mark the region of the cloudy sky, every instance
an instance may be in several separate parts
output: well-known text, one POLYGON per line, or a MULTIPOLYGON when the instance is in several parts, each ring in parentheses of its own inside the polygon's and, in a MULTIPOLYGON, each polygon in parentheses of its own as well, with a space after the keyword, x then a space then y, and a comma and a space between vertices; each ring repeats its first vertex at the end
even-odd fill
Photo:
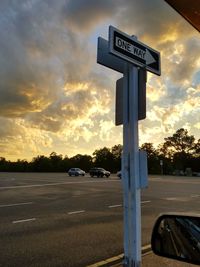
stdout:
POLYGON ((171 135, 181 127, 188 129, 190 134, 194 134, 196 139, 200 139, 200 35, 170 7, 162 0, 26 0, 0 0, 0 143, 0 156, 10 160, 25 159, 29 160, 38 155, 48 155, 54 151, 59 154, 71 156, 78 154, 92 154, 95 150, 105 146, 110 147, 116 144, 122 143, 122 126, 114 126, 115 110, 115 81, 122 75, 96 63, 97 40, 98 36, 108 39, 108 26, 112 25, 124 32, 136 35, 140 41, 161 52, 162 64, 162 76, 158 76, 148 73, 147 94, 147 118, 139 123, 140 144, 147 142, 152 142, 156 145, 163 142, 163 138, 171 135))

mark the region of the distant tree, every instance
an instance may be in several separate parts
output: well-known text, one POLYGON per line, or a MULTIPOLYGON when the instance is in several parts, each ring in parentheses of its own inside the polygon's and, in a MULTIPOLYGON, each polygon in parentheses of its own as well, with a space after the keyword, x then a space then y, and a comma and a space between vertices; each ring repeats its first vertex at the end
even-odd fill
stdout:
POLYGON ((193 135, 189 135, 187 130, 182 128, 177 130, 175 134, 174 134, 170 137, 164 138, 165 141, 162 148, 162 153, 164 154, 165 152, 166 157, 167 157, 173 160, 173 165, 175 169, 183 170, 184 171, 187 167, 191 167, 188 165, 194 151, 195 141, 195 139, 193 135))
POLYGON ((116 145, 115 145, 111 148, 111 152, 115 158, 121 158, 122 153, 123 149, 123 146, 120 144, 116 145))
POLYGON ((92 159, 93 158, 89 155, 84 155, 78 154, 74 156, 69 159, 69 168, 76 167, 78 167, 82 169, 87 172, 89 171, 93 164, 92 159))
POLYGON ((25 159, 23 160, 18 159, 15 163, 14 161, 11 168, 12 168, 12 171, 19 172, 28 172, 29 170, 29 164, 25 159))
POLYGON ((162 168, 163 175, 164 174, 172 174, 174 169, 173 164, 173 155, 171 158, 171 155, 167 154, 167 150, 164 146, 164 144, 159 144, 157 150, 159 157, 160 163, 161 163, 161 160, 163 165, 161 167, 161 164, 160 165, 160 169, 162 168))
MULTIPOLYGON (((64 157, 60 154, 53 152, 47 157, 43 155, 39 155, 33 158, 31 162, 27 162, 26 160, 18 160, 14 162, 8 161, 3 157, 0 157, 0 171, 15 171, 26 172, 30 171, 43 172, 66 172, 72 167, 78 167, 84 169, 87 173, 92 166, 102 167, 111 171, 112 172, 116 172, 121 169, 122 145, 119 144, 112 147, 111 149, 106 147, 95 150, 92 157, 89 155, 84 155, 78 154, 70 158, 67 156, 64 157)), ((175 168, 184 171, 188 168, 192 168, 193 171, 200 172, 200 138, 196 143, 193 135, 189 135, 186 129, 180 128, 172 136, 164 138, 164 143, 159 145, 157 149, 155 149, 153 143, 145 143, 140 147, 147 152, 148 162, 148 172, 154 174, 164 172, 164 174, 171 174, 175 168)))
POLYGON ((147 152, 148 168, 148 173, 151 174, 157 174, 161 173, 160 160, 160 158, 158 152, 154 147, 152 143, 145 143, 141 145, 141 149, 147 152))
POLYGON ((194 154, 196 157, 200 157, 200 139, 197 139, 199 140, 195 143, 194 148, 194 154))
POLYGON ((50 155, 50 159, 55 162, 57 162, 61 160, 62 160, 62 155, 60 154, 59 156, 56 152, 52 152, 50 155))
POLYGON ((188 166, 190 166, 192 170, 192 171, 196 172, 200 172, 200 139, 198 139, 196 143, 194 145, 194 149, 193 153, 188 161, 189 161, 188 166))
POLYGON ((123 147, 121 144, 117 144, 119 145, 116 145, 111 148, 111 152, 113 156, 113 171, 116 172, 120 170, 121 170, 121 162, 123 147))
POLYGON ((173 160, 173 156, 174 152, 171 148, 170 150, 168 146, 166 143, 161 143, 163 144, 159 144, 158 147, 159 154, 166 158, 171 159, 169 160, 173 160))
POLYGON ((176 153, 191 153, 194 149, 195 139, 193 135, 188 135, 188 131, 186 129, 180 128, 182 129, 177 130, 175 134, 174 134, 170 137, 164 138, 165 142, 164 144, 166 149, 171 150, 173 154, 176 153))
POLYGON ((0 157, 0 164, 4 164, 6 161, 7 160, 3 157, 0 157))
POLYGON ((200 172, 200 156, 196 157, 191 157, 188 161, 188 166, 191 168, 193 172, 200 172))
POLYGON ((148 158, 153 157, 157 157, 157 152, 152 143, 145 143, 141 145, 141 149, 146 151, 147 152, 147 156, 148 158))
POLYGON ((0 157, 0 171, 9 171, 9 164, 4 157, 0 157))
POLYGON ((49 159, 50 163, 50 167, 51 166, 49 171, 57 172, 61 171, 62 165, 62 157, 61 153, 59 156, 56 152, 52 152, 50 155, 49 159))
POLYGON ((70 166, 70 160, 68 156, 66 155, 63 159, 61 165, 61 171, 63 172, 67 172, 69 170, 70 166))
POLYGON ((33 158, 32 162, 31 163, 31 170, 37 172, 48 172, 52 170, 52 168, 51 163, 49 158, 44 156, 45 155, 40 155, 38 156, 33 158))
POLYGON ((94 156, 94 165, 98 167, 102 167, 106 169, 112 171, 110 172, 115 172, 114 163, 114 157, 112 153, 109 148, 105 147, 104 148, 97 150, 95 150, 93 154, 94 156))

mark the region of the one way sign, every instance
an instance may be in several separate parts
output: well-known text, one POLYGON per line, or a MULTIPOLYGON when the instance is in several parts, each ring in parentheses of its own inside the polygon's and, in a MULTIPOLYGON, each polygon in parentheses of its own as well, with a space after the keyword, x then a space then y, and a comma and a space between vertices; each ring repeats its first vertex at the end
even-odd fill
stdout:
POLYGON ((112 26, 110 26, 109 29, 109 52, 116 56, 117 56, 136 65, 144 68, 149 71, 158 75, 161 75, 160 60, 160 53, 157 51, 140 42, 134 37, 132 37, 120 31, 112 26))

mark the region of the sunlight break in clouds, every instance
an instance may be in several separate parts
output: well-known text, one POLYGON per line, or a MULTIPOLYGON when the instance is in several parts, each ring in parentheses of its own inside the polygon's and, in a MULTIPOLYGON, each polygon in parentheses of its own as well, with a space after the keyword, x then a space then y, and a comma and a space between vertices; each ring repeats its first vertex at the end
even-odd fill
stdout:
POLYGON ((187 126, 195 137, 199 139, 199 122, 200 60, 199 56, 200 46, 200 36, 197 32, 163 1, 157 0, 104 0, 98 1, 84 0, 29 0, 13 1, 1 0, 0 5, 0 111, 0 140, 1 156, 14 160, 19 159, 31 159, 39 154, 49 155, 53 151, 60 154, 72 156, 78 153, 93 153, 95 149, 106 146, 110 147, 122 142, 122 127, 114 127, 115 99, 115 81, 122 75, 96 64, 97 36, 107 37, 109 23, 130 35, 136 34, 139 40, 157 50, 161 52, 161 78, 148 73, 147 92, 147 118, 140 122, 140 144, 148 141, 158 144, 162 142, 164 137, 170 135, 180 127, 187 126))

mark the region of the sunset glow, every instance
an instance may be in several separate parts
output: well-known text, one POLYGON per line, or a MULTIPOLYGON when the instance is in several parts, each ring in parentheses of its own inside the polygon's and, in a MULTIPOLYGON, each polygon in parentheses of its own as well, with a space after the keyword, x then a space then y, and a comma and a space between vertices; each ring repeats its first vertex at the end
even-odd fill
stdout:
POLYGON ((0 31, 1 35, 0 46, 0 142, 0 156, 10 160, 25 159, 29 160, 38 155, 48 155, 53 151, 59 154, 71 156, 78 154, 92 154, 94 150, 105 146, 110 147, 122 143, 122 126, 114 126, 115 112, 115 82, 122 75, 96 64, 97 37, 101 36, 108 40, 108 26, 111 24, 122 31, 132 35, 136 35, 140 41, 161 52, 161 77, 148 74, 147 91, 147 116, 145 120, 139 122, 139 135, 140 143, 151 142, 156 145, 163 142, 164 137, 169 136, 181 127, 185 127, 199 140, 200 118, 200 37, 198 32, 194 29, 163 1, 158 0, 126 1, 119 0, 95 1, 95 6, 91 0, 81 1, 68 0, 49 1, 24 0, 20 1, 1 1, 0 6, 0 31))

